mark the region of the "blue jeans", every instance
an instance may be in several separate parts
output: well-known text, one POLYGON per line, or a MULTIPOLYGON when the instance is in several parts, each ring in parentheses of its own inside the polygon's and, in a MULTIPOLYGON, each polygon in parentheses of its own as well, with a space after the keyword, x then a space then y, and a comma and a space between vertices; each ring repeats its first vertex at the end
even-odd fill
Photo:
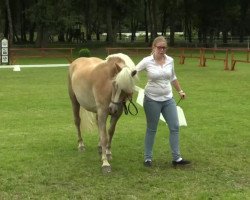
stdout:
POLYGON ((148 160, 152 160, 153 152, 153 146, 160 116, 161 112, 163 116, 168 125, 170 133, 169 141, 172 153, 172 157, 175 161, 179 159, 180 158, 179 143, 179 124, 176 105, 175 101, 173 98, 169 100, 161 102, 157 101, 151 99, 145 95, 143 105, 145 113, 146 114, 147 126, 145 138, 145 160, 150 159, 148 160))

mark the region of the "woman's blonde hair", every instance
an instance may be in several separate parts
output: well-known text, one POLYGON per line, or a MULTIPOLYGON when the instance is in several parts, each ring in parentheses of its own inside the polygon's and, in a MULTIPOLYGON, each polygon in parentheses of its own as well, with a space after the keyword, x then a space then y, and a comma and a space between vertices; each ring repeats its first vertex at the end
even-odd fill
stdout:
POLYGON ((152 49, 151 56, 154 52, 154 47, 155 47, 157 43, 161 42, 165 42, 166 44, 166 48, 167 46, 167 41, 165 37, 163 36, 159 36, 155 38, 152 43, 152 49))

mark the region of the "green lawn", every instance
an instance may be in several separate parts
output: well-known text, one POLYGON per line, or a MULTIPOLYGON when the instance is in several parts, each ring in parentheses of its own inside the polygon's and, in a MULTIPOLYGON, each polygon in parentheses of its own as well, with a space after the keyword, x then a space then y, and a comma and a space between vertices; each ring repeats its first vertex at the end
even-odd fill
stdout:
MULTIPOLYGON (((171 165, 171 157, 168 139, 168 131, 164 123, 160 122, 154 148, 154 166, 150 169, 143 167, 143 147, 145 127, 145 116, 142 108, 138 105, 139 112, 137 116, 123 115, 118 123, 112 146, 113 152, 112 173, 107 175, 101 173, 101 164, 97 149, 98 133, 88 133, 84 135, 86 151, 80 154, 77 149, 77 138, 72 116, 71 107, 67 92, 67 71, 66 67, 58 68, 24 68, 19 72, 14 72, 10 69, 0 69, 0 196, 0 200, 25 199, 83 199, 90 200, 103 199, 120 200, 179 199, 250 199, 250 174, 249 170, 250 140, 249 130, 250 96, 249 88, 250 64, 237 63, 235 71, 223 71, 223 61, 207 61, 207 67, 198 67, 199 59, 187 59, 184 65, 179 65, 177 58, 175 68, 180 83, 187 94, 187 99, 179 103, 186 115, 188 127, 181 127, 180 137, 182 157, 192 160, 192 166, 174 169, 171 165)), ((144 87, 146 79, 145 74, 140 74, 139 86, 144 87)), ((142 58, 134 58, 136 63, 142 58)))

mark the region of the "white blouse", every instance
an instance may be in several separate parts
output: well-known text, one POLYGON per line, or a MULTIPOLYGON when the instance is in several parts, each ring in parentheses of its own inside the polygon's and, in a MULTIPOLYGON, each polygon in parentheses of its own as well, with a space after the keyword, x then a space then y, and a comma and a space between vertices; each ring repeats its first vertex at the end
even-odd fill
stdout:
POLYGON ((165 63, 162 65, 157 64, 154 59, 153 55, 146 57, 139 62, 136 66, 136 70, 139 72, 143 70, 146 70, 148 78, 148 81, 145 87, 145 95, 150 98, 156 101, 165 101, 171 99, 173 96, 171 82, 177 79, 174 69, 174 62, 173 58, 168 56, 165 53, 165 63))

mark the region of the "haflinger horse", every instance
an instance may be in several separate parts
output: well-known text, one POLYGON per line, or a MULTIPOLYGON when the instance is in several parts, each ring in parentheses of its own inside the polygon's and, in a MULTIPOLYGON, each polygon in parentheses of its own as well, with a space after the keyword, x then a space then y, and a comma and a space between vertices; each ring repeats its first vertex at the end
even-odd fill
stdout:
POLYGON ((99 142, 98 147, 102 162, 102 170, 104 173, 111 172, 111 166, 109 162, 112 158, 111 153, 111 144, 117 122, 123 112, 123 108, 126 100, 130 99, 131 100, 137 77, 137 72, 135 69, 135 65, 131 59, 125 54, 117 53, 119 54, 113 54, 109 56, 104 60, 94 57, 87 58, 83 57, 79 58, 72 62, 69 68, 69 81, 68 85, 69 95, 71 100, 75 123, 78 136, 78 147, 81 151, 85 149, 81 133, 81 129, 85 128, 81 124, 81 120, 85 122, 84 124, 94 123, 97 122, 99 134, 99 142), (110 125, 107 135, 106 124, 110 114, 110 125), (92 116, 95 112, 95 119, 88 116, 92 116), (80 108, 85 111, 80 113, 80 108), (86 119, 90 121, 86 123, 86 119))

